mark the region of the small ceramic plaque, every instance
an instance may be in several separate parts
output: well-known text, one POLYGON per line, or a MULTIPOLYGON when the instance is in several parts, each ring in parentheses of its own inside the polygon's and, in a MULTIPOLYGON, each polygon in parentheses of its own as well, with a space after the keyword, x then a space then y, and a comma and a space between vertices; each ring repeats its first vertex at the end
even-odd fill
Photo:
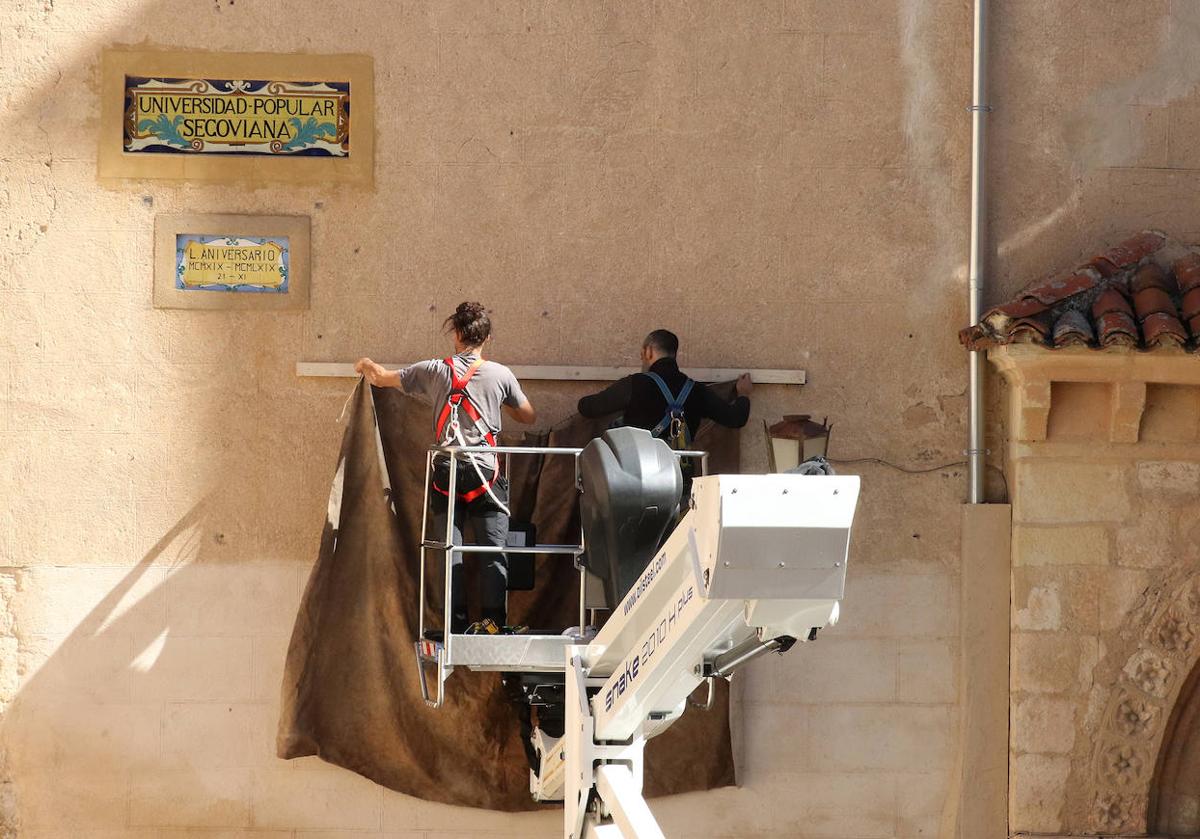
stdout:
POLYGON ((192 215, 159 215, 155 222, 155 272, 154 303, 157 308, 239 309, 256 308, 279 309, 299 309, 308 307, 309 217, 291 216, 192 215))

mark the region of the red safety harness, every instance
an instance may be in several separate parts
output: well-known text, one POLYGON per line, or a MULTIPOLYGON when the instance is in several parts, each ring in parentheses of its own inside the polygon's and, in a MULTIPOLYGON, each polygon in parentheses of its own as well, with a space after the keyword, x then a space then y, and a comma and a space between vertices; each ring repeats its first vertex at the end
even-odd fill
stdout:
MULTIPOLYGON (((447 358, 443 361, 448 367, 451 379, 451 390, 437 420, 436 431, 440 445, 464 445, 458 415, 460 406, 483 438, 485 445, 494 447, 496 443, 495 435, 485 421, 465 388, 484 362, 483 358, 476 359, 461 378, 456 373, 452 358, 447 358)), ((458 497, 469 503, 487 493, 500 476, 499 458, 495 457, 492 477, 466 493, 456 493, 458 497)), ((448 488, 438 487, 434 481, 434 489, 442 495, 449 495, 448 488)))

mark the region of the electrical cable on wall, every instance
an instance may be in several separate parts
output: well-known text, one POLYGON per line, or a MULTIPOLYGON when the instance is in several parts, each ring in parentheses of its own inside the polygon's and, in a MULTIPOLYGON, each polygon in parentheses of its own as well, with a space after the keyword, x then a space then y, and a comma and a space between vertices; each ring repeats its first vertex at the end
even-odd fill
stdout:
POLYGON ((965 460, 957 461, 926 468, 916 469, 901 466, 880 458, 872 457, 861 457, 863 458, 846 459, 828 458, 829 462, 834 464, 877 463, 910 474, 921 474, 943 470, 957 466, 965 465, 969 462, 965 460))
MULTIPOLYGON (((849 459, 827 458, 830 463, 840 465, 849 465, 861 463, 873 463, 883 465, 907 474, 925 474, 944 470, 950 468, 968 465, 969 461, 965 460, 956 461, 925 468, 912 468, 899 465, 881 458, 873 457, 862 457, 849 459)), ((985 464, 986 468, 993 470, 999 475, 1004 486, 1004 498, 1009 498, 1009 492, 1006 475, 1001 468, 993 464, 985 464)))

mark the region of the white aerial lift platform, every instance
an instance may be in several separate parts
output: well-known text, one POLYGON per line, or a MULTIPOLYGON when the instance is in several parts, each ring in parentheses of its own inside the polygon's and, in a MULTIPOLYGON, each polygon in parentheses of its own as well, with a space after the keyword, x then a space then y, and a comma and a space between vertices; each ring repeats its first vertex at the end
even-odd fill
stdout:
POLYGON ((691 693, 706 680, 729 677, 739 666, 764 653, 785 651, 798 641, 814 640, 819 630, 836 622, 844 587, 849 539, 859 488, 857 476, 779 474, 702 476, 694 481, 689 509, 660 548, 654 537, 649 558, 634 557, 638 575, 628 574, 628 556, 629 534, 662 505, 654 503, 682 486, 675 458, 661 441, 630 436, 631 429, 621 429, 593 442, 592 470, 602 477, 588 481, 588 451, 582 458, 584 503, 591 502, 593 529, 611 508, 617 520, 588 552, 608 552, 609 568, 592 565, 592 573, 608 573, 611 613, 598 635, 530 636, 520 657, 538 664, 523 670, 521 661, 501 661, 490 655, 472 669, 502 669, 562 680, 563 724, 561 737, 535 728, 532 741, 540 764, 531 774, 531 792, 537 801, 564 801, 565 839, 651 839, 664 836, 641 794, 644 743, 682 715, 691 693), (677 482, 622 506, 615 499, 636 496, 641 483, 651 487, 672 469, 677 482), (530 657, 527 647, 542 636, 548 641, 547 652, 530 657), (562 656, 558 667, 548 667, 551 649, 562 656))

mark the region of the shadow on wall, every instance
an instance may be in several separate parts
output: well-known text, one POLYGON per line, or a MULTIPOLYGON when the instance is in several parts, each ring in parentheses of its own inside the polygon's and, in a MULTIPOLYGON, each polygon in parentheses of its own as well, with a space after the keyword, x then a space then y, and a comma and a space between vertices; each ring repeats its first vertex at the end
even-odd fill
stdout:
POLYGON ((53 11, 52 4, 15 10, 0 44, 12 96, 0 104, 8 135, 0 223, 0 318, 11 354, 0 366, 0 476, 18 486, 0 516, 0 709, 0 836, 167 835, 174 828, 375 827, 380 823, 381 790, 361 779, 314 762, 282 763, 273 754, 280 680, 288 638, 317 541, 339 429, 334 421, 349 386, 297 381, 291 366, 300 355, 305 314, 155 311, 150 304, 153 219, 158 212, 306 212, 316 205, 317 189, 296 189, 282 203, 275 191, 136 182, 105 190, 95 182, 99 46, 183 33, 195 22, 158 3, 53 11), (76 260, 86 250, 91 271, 79 272, 76 260))
POLYGON ((275 637, 245 635, 248 612, 270 613, 270 630, 277 633, 274 616, 297 601, 300 566, 244 567, 206 563, 216 547, 206 528, 211 499, 206 498, 189 510, 132 569, 29 567, 8 572, 7 593, 23 670, 36 668, 8 707, 2 730, 6 751, 3 826, 9 832, 47 828, 86 830, 143 826, 249 825, 250 768, 275 764, 273 738, 282 651, 275 637), (76 619, 75 607, 98 596, 98 601, 60 641, 54 631, 76 619), (227 637, 211 622, 222 617, 238 621, 227 637))
POLYGON ((372 830, 433 825, 448 829, 465 824, 505 835, 552 835, 558 814, 522 814, 526 818, 430 805, 385 789, 357 775, 310 758, 282 762, 274 755, 281 680, 289 634, 310 565, 215 562, 220 547, 213 537, 213 498, 198 501, 132 568, 12 568, 3 576, 4 596, 19 648, 22 685, 8 706, 0 731, 4 746, 0 778, 0 836, 167 836, 175 831, 220 830, 222 836, 260 835, 259 830, 372 830))

